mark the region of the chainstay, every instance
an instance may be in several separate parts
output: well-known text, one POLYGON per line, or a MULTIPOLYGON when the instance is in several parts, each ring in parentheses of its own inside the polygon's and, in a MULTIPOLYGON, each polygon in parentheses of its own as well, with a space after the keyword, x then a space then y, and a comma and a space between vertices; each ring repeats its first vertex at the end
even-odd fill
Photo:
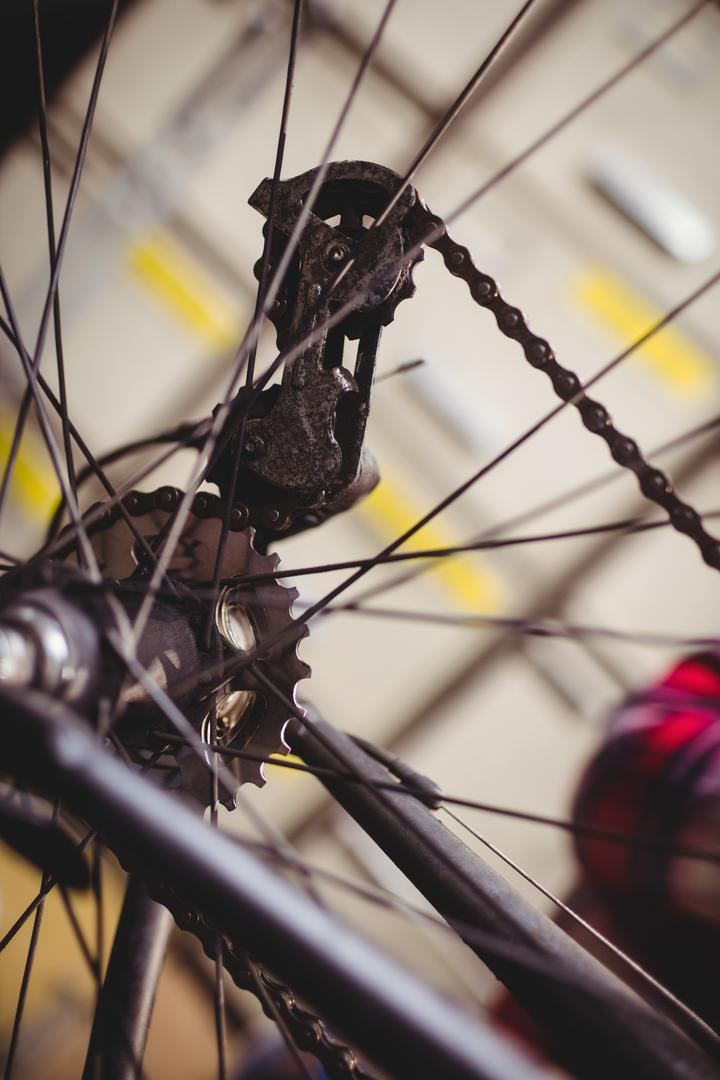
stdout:
POLYGON ((667 475, 646 461, 637 442, 616 428, 607 409, 601 403, 585 394, 581 381, 575 373, 558 362, 549 343, 531 331, 521 310, 508 303, 502 296, 495 280, 477 268, 468 249, 451 239, 442 220, 435 215, 418 199, 415 207, 417 238, 440 253, 449 272, 464 281, 476 303, 494 314, 499 329, 504 336, 519 343, 529 364, 547 375, 557 396, 565 403, 573 405, 578 412, 586 429, 605 441, 613 458, 618 464, 634 473, 643 494, 667 512, 672 527, 695 542, 706 564, 720 570, 720 541, 704 528, 700 514, 677 496, 667 475))
MULTIPOLYGON (((260 964, 255 962, 256 970, 264 988, 299 1048, 312 1054, 321 1062, 330 1080, 375 1080, 374 1076, 364 1068, 351 1048, 330 1034, 323 1020, 300 1003, 292 990, 276 979, 260 964)), ((146 882, 150 895, 169 910, 180 928, 196 935, 209 959, 215 960, 218 936, 222 942, 222 963, 238 988, 253 993, 260 1003, 266 1016, 274 1021, 276 1017, 258 988, 248 966, 245 951, 214 929, 198 911, 186 909, 174 891, 155 882, 146 882)))

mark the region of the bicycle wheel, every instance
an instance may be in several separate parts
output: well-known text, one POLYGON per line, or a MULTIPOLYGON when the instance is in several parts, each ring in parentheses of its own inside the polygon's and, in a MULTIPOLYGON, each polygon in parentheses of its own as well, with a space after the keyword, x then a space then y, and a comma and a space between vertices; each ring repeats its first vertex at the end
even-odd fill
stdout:
MULTIPOLYGON (((321 623, 301 651, 313 666, 312 692, 327 713, 341 718, 342 725, 371 736, 404 737, 414 760, 447 787, 475 792, 479 783, 488 802, 523 803, 527 781, 515 764, 516 744, 532 760, 550 735, 562 732, 571 747, 556 772, 533 778, 534 790, 530 810, 560 814, 569 778, 595 736, 591 727, 575 724, 570 735, 569 718, 576 714, 598 716, 600 697, 617 696, 616 684, 652 670, 683 637, 713 637, 710 617, 713 577, 687 539, 674 536, 671 529, 659 529, 636 540, 623 534, 621 542, 592 549, 590 540, 567 540, 580 555, 557 554, 557 544, 505 548, 444 565, 431 585, 432 575, 414 576, 403 586, 408 598, 392 610, 361 618, 357 608, 333 615, 333 621, 347 624, 347 637, 330 637, 321 623), (560 614, 567 622, 597 624, 601 630, 626 630, 632 640, 616 643, 601 634, 573 635, 551 655, 547 634, 524 654, 504 634, 509 630, 515 643, 518 629, 532 631, 538 617, 560 614), (472 754, 459 754, 460 738, 469 738, 469 721, 477 711, 502 715, 504 731, 482 737, 482 772, 472 754), (652 651, 635 641, 637 625, 665 628, 668 640, 654 642, 652 651), (487 646, 487 629, 480 648, 465 623, 479 629, 481 614, 497 634, 487 646), (542 699, 548 723, 527 730, 528 701, 536 711, 542 699), (635 598, 637 621, 626 622, 617 599, 635 598), (363 675, 363 693, 346 693, 359 669, 365 673, 374 662, 376 676, 363 675), (448 711, 438 733, 423 738, 442 704, 448 711), (678 568, 672 582, 664 572, 662 591, 653 584, 668 564, 678 568), (440 601, 454 606, 429 630, 430 615, 435 619, 440 601), (567 671, 582 664, 580 690, 567 671), (486 668, 484 690, 478 691, 473 679, 486 668), (690 607, 685 599, 695 589, 703 599, 690 607), (497 625, 502 616, 516 617, 518 626, 497 625), (404 627, 401 652, 398 647, 398 627, 404 627), (506 783, 502 793, 498 787, 501 773, 506 783)), ((270 115, 277 112, 281 77, 262 87, 259 74, 288 42, 288 15, 282 7, 260 8, 255 16, 192 4, 183 17, 176 16, 168 47, 180 50, 185 40, 195 49, 193 79, 202 70, 201 89, 170 114, 161 97, 151 109, 137 72, 137 47, 153 25, 166 26, 169 15, 162 4, 145 5, 131 12, 117 29, 106 76, 126 91, 131 84, 142 104, 135 131, 124 126, 118 108, 133 116, 127 98, 101 96, 85 180, 106 192, 105 209, 82 205, 70 236, 78 229, 76 267, 64 262, 61 294, 70 312, 90 303, 105 320, 110 317, 109 294, 118 289, 112 270, 120 256, 132 283, 120 300, 125 310, 142 310, 158 300, 167 305, 170 345, 164 348, 163 386, 181 384, 184 371, 209 348, 226 350, 232 341, 238 312, 226 302, 227 290, 217 290, 217 280, 245 290, 250 305, 250 270, 260 251, 257 211, 239 209, 230 223, 222 207, 238 204, 238 190, 249 196, 261 178, 254 159, 246 150, 256 129, 265 136, 270 115), (217 114, 232 121, 221 126, 225 136, 237 140, 239 152, 222 165, 211 153, 213 133, 210 122, 217 114), (242 79, 231 77, 238 53, 233 47, 218 58, 230 33, 238 33, 244 63, 242 79), (207 256, 215 284, 197 275, 195 260, 187 259, 187 250, 207 256), (91 288, 103 265, 112 272, 104 292, 91 288), (152 131, 155 138, 154 150, 142 150, 143 139, 152 131), (244 95, 252 106, 238 115, 236 104, 244 95), (110 137, 113 122, 125 136, 114 142, 110 137), (197 339, 182 337, 182 325, 190 326, 197 339), (175 189, 186 177, 188 193, 182 197, 175 189), (145 291, 142 301, 132 296, 139 283, 145 291), (202 191, 212 192, 213 206, 204 202, 202 191), (161 223, 165 232, 148 231, 161 223), (207 29, 200 40, 196 28, 207 29)), ((666 43, 673 66, 668 75, 666 46, 646 58, 649 68, 634 68, 624 81, 586 111, 582 124, 601 114, 568 151, 564 133, 547 146, 566 147, 555 156, 538 155, 477 201, 477 216, 465 215, 450 230, 483 255, 482 265, 526 312, 531 322, 585 382, 607 357, 605 332, 638 326, 628 337, 637 337, 654 321, 637 300, 634 305, 617 273, 639 282, 669 308, 703 285, 708 266, 671 267, 666 255, 652 257, 646 239, 629 239, 624 226, 578 181, 578 162, 604 136, 626 124, 629 103, 637 111, 646 141, 642 152, 667 169, 677 185, 702 203, 707 194, 699 181, 703 168, 680 169, 681 161, 701 162, 709 151, 690 125, 673 124, 679 142, 654 138, 649 119, 659 114, 667 125, 673 116, 687 117, 690 102, 703 101, 712 77, 701 83, 706 35, 714 34, 714 13, 707 9, 666 43), (550 297, 569 276, 581 308, 551 307, 550 297), (578 346, 584 304, 599 328, 580 354, 578 346), (624 259, 611 259, 615 274, 599 273, 592 263, 620 244, 624 259), (593 257, 575 258, 577 243, 566 238, 571 227, 584 239, 593 257), (550 242, 539 218, 560 223, 559 239, 550 242), (672 80, 684 71, 691 88, 676 94, 672 80), (526 250, 535 249, 538 269, 529 271, 526 250), (546 275, 544 254, 558 267, 546 275), (576 200, 566 215, 560 202, 576 200), (488 222, 495 224, 488 245, 488 222)), ((375 558, 377 545, 367 531, 401 533, 446 493, 438 486, 450 476, 454 487, 513 438, 503 419, 512 415, 523 431, 556 401, 541 374, 529 371, 513 342, 505 340, 462 294, 462 282, 453 282, 430 251, 424 263, 413 270, 418 287, 447 318, 419 318, 420 300, 400 302, 379 354, 387 372, 419 356, 431 358, 424 368, 374 391, 371 441, 390 463, 382 486, 351 514, 285 541, 277 530, 270 546, 280 548, 285 566, 321 565, 349 552, 353 558, 375 558), (484 425, 477 422, 476 404, 468 420, 468 402, 484 402, 484 425), (403 446, 408 444, 422 456, 403 455, 403 446), (415 499, 406 496, 415 484, 415 499)), ((508 56, 507 73, 490 96, 477 95, 474 113, 463 113, 448 137, 463 126, 462 147, 448 141, 429 158, 416 184, 435 212, 446 211, 479 186, 477 161, 482 161, 490 177, 547 126, 561 111, 568 74, 574 74, 573 101, 580 102, 607 76, 664 34, 665 22, 653 35, 638 42, 632 36, 650 34, 646 19, 627 26, 622 13, 612 17, 609 30, 623 35, 584 55, 585 70, 577 72, 574 61, 561 65, 580 32, 608 34, 608 22, 599 6, 547 12, 541 4, 526 23, 541 40, 521 62, 508 56), (534 100, 531 89, 542 79, 544 93, 534 100), (519 110, 517 100, 533 103, 519 110)), ((412 49, 426 71, 440 30, 430 9, 420 13, 393 12, 349 117, 357 126, 346 128, 332 156, 379 160, 402 171, 412 156, 397 139, 401 128, 409 145, 416 148, 436 104, 456 91, 438 65, 419 91, 410 74, 412 49), (372 140, 364 137, 372 124, 372 140)), ((600 441, 583 433, 569 408, 530 443, 536 450, 532 461, 520 450, 476 484, 477 496, 471 494, 418 537, 423 549, 448 548, 481 529, 503 537, 503 521, 528 506, 516 494, 523 490, 532 506, 577 485, 587 486, 586 477, 605 468, 600 441), (539 490, 527 492, 528 474, 539 490)), ((685 337, 647 358, 645 372, 623 362, 598 389, 597 397, 608 401, 620 431, 628 431, 645 447, 652 447, 708 419, 710 411, 705 393, 715 379, 707 351, 685 337)), ((89 443, 100 450, 168 423, 175 429, 187 406, 170 402, 160 418, 151 395, 140 397, 134 388, 147 382, 146 354, 129 372, 126 356, 140 347, 131 327, 127 337, 103 334, 103 346, 108 353, 100 384, 93 351, 79 347, 92 331, 92 319, 78 319, 72 352, 77 361, 70 376, 92 403, 111 397, 116 407, 103 415, 102 425, 88 415, 87 426, 107 429, 89 443), (128 432, 123 418, 132 409, 136 429, 128 432)), ((339 85, 349 80, 346 59, 358 37, 367 43, 377 26, 337 25, 321 20, 309 24, 300 57, 293 115, 300 125, 305 109, 313 118, 305 122, 303 142, 293 142, 291 124, 283 176, 294 176, 317 165, 332 121, 321 123, 320 103, 335 103, 339 85), (306 64, 306 97, 299 93, 306 64)), ((596 492, 561 509, 547 524, 555 532, 636 516, 643 509, 625 480, 629 508, 596 492)), ((263 791, 258 807, 289 829, 297 828, 317 799, 308 787, 291 806, 287 781, 278 780, 263 791)), ((533 846, 529 867, 558 889, 569 869, 559 856, 559 845, 551 839, 533 846)), ((224 518, 210 497, 202 514, 214 506, 216 512, 194 516, 207 524, 186 537, 183 555, 190 560, 204 543, 212 556, 224 518)), ((84 80, 81 72, 53 113, 52 142, 61 168, 64 139, 84 80)), ((143 522, 142 537, 157 536, 170 517, 161 501, 129 512, 132 521, 143 522)), ((689 310, 687 326, 697 339, 713 340, 707 293, 689 310)), ((22 147, 6 169, 7 185, 20 188, 29 169, 36 181, 42 176, 22 147)), ((32 274, 23 274, 21 265, 17 278, 8 277, 11 295, 26 294, 26 312, 33 309, 32 274)), ((476 48, 484 56, 489 51, 464 32, 453 36, 454 48, 470 50, 469 71, 477 66, 476 48)), ((712 509, 707 478, 700 474, 690 491, 694 505, 712 509)), ((262 758, 280 746, 278 729, 287 717, 278 715, 268 741, 254 743, 262 758)), ((194 401, 199 383, 210 407, 217 399, 202 368, 185 401, 194 401)), ((276 605, 289 617, 286 597, 275 590, 263 608, 277 619, 276 605)), ((384 588, 408 568, 391 566, 373 571, 384 588)), ((267 336, 257 364, 261 372, 274 357, 272 335, 267 336)), ((280 684, 283 693, 290 696, 303 670, 296 667, 280 684)), ((141 555, 139 538, 123 544, 131 568, 141 555)), ((259 550, 251 572, 275 576, 259 550)), ((594 162, 582 162, 597 186, 607 185, 594 162)), ((482 27, 492 44, 507 22, 496 13, 501 28, 482 27)), ((513 834, 498 832, 501 844, 526 844, 513 834)), ((258 722, 251 706, 242 714, 250 728, 258 722)), ((684 16, 684 9, 668 12, 667 27, 684 16)), ((203 437, 207 432, 185 429, 178 438, 203 437)), ((209 717, 198 720, 200 730, 209 737, 209 717)), ((248 647, 239 624, 237 646, 248 647)), ((239 693, 259 697, 256 685, 239 693)), ((272 162, 269 158, 259 171, 270 174, 272 162)), ((115 483, 122 483, 126 474, 112 473, 115 483)), ((175 481, 178 474, 168 473, 159 480, 175 481)), ((206 562, 203 581, 213 579, 206 562)), ((352 841, 354 857, 365 857, 352 841)), ((191 762, 185 762, 186 776, 194 771, 191 762)), ((443 12, 442 29, 452 25, 443 12)), ((183 67, 167 56, 168 67, 183 67)), ((704 462, 689 462, 691 472, 704 462)), ((305 590, 305 576, 296 575, 305 590)), ((164 491, 157 499, 174 497, 164 491)), ((497 79, 497 67, 487 72, 497 79)))

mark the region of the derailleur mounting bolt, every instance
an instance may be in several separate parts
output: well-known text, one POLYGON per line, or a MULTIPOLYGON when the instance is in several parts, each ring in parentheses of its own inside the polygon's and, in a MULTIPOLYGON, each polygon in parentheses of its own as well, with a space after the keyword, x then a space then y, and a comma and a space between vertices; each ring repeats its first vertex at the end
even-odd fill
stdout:
POLYGON ((331 241, 325 250, 325 260, 330 263, 338 264, 348 257, 349 253, 349 248, 344 244, 337 241, 331 241))
POLYGON ((257 434, 251 434, 246 437, 243 448, 245 456, 251 458, 257 458, 261 456, 265 453, 266 447, 265 442, 261 435, 257 434))

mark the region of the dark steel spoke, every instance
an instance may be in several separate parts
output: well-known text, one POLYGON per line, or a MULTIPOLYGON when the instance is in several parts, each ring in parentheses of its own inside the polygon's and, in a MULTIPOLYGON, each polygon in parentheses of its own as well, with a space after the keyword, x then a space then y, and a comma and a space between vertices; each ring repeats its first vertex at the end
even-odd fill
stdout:
MULTIPOLYGON (((402 176, 398 188, 378 217, 371 223, 368 231, 378 228, 385 222, 418 170, 431 154, 460 114, 475 92, 489 68, 519 27, 535 0, 527 0, 485 57, 476 71, 440 119, 402 176)), ((345 277, 356 262, 356 256, 352 256, 342 267, 328 291, 332 292, 345 277)))
MULTIPOLYGON (((277 195, 283 163, 288 121, 293 88, 296 56, 304 0, 294 0, 284 93, 271 188, 268 217, 265 232, 256 302, 251 324, 260 326, 263 315, 271 246, 274 232, 277 207, 277 195)), ((233 499, 231 494, 224 508, 220 537, 216 551, 212 581, 213 587, 217 589, 230 528, 233 499)), ((233 456, 230 484, 230 493, 234 492, 237 484, 244 436, 244 421, 243 417, 233 456)), ((246 362, 246 386, 251 386, 254 378, 257 347, 259 333, 249 340, 246 362)))
MULTIPOLYGON (((214 414, 212 425, 204 441, 198 466, 194 471, 175 513, 175 519, 148 586, 147 594, 140 607, 134 623, 134 638, 137 643, 142 635, 161 579, 172 559, 189 514, 195 493, 204 479, 222 430, 229 415, 237 381, 247 360, 248 350, 257 340, 263 316, 269 311, 284 278, 326 175, 330 156, 345 123, 349 110, 357 95, 397 0, 387 0, 383 13, 359 66, 332 132, 316 176, 293 229, 280 261, 267 288, 260 315, 251 323, 237 351, 226 393, 221 404, 214 414)), ((270 378, 270 368, 261 381, 270 378)))
POLYGON ((102 841, 96 839, 93 845, 91 881, 95 907, 95 952, 97 959, 98 981, 98 1001, 101 986, 105 951, 105 936, 103 898, 102 860, 103 848, 102 841))
MULTIPOLYGON (((355 571, 294 619, 289 626, 273 634, 266 635, 252 650, 221 665, 209 665, 197 677, 195 682, 217 676, 221 684, 232 676, 249 667, 270 647, 295 641, 301 626, 326 609, 335 599, 401 546, 500 464, 523 444, 527 442, 576 399, 572 398, 560 402, 437 504, 403 533, 355 571)), ((630 345, 605 365, 578 390, 577 397, 583 393, 585 388, 597 382, 620 364, 720 281, 720 271, 714 274, 661 318, 630 345)), ((383 591, 381 586, 370 595, 383 591)))
MULTIPOLYGON (((7 460, 4 466, 2 480, 0 484, 0 520, 1 520, 15 465, 16 459, 18 455, 28 413, 32 404, 32 394, 28 386, 23 394, 17 416, 7 460)), ((15 341, 14 334, 11 340, 15 341)))
POLYGON ((301 1075, 308 1080, 313 1080, 313 1075, 303 1059, 285 1020, 267 989, 253 960, 248 956, 246 962, 258 996, 264 1005, 267 1012, 272 1015, 288 1050, 294 1061, 301 1075))
MULTIPOLYGON (((52 274, 56 256, 55 226, 53 201, 51 162, 47 124, 47 114, 43 58, 39 11, 39 0, 33 0, 34 29, 39 111, 38 121, 41 145, 50 270, 52 274)), ((64 355, 62 336, 59 292, 57 288, 53 300, 53 311, 54 333, 63 438, 69 486, 77 501, 77 490, 69 424, 64 355)))
MULTIPOLYGON (((4 1080, 10 1080, 13 1071, 22 1020, 26 1001, 30 978, 36 954, 44 909, 44 903, 42 899, 36 907, 22 978, 5 1064, 3 1076, 4 1080)), ((43 875, 41 891, 46 888, 48 875, 43 875)))
POLYGON ((365 607, 359 601, 338 605, 332 605, 325 609, 329 612, 346 612, 384 619, 476 629, 497 629, 510 630, 529 636, 575 640, 598 638, 658 647, 672 646, 699 650, 717 648, 720 643, 720 637, 711 635, 705 636, 684 636, 644 630, 625 631, 609 627, 563 623, 559 620, 538 618, 524 619, 485 615, 481 613, 461 614, 443 613, 376 607, 365 607))
POLYGON ((381 214, 372 224, 371 228, 379 227, 388 217, 398 200, 421 166, 437 146, 473 95, 488 69, 518 29, 536 0, 526 0, 481 63, 469 81, 441 118, 403 175, 401 185, 381 214))
MULTIPOLYGON (((34 377, 38 376, 51 312, 54 311, 60 272, 70 224, 87 151, 91 128, 110 41, 115 22, 119 0, 113 0, 107 25, 102 41, 74 167, 58 242, 51 260, 51 274, 36 341, 35 353, 32 362, 23 346, 17 323, 12 314, 9 297, 3 283, 3 294, 15 339, 37 408, 38 402, 35 384, 27 369, 27 364, 34 377)), ((19 431, 13 439, 19 445, 28 410, 18 416, 19 431)), ((91 562, 88 555, 88 545, 82 540, 82 531, 79 537, 86 560, 91 562)), ((67 500, 75 520, 74 500, 67 500)), ((64 479, 59 472, 60 485, 66 495, 64 479)), ((50 450, 57 471, 56 455, 50 450)), ((9 468, 14 462, 12 457, 8 463, 9 468)))
POLYGON ((39 390, 36 370, 23 344, 15 312, 8 292, 4 274, 0 266, 0 291, 15 338, 18 343, 18 353, 27 379, 39 425, 59 483, 70 509, 77 530, 80 552, 93 577, 99 579, 97 564, 75 499, 64 474, 59 452, 39 390))
MULTIPOLYGON (((0 954, 4 949, 10 943, 28 919, 43 901, 48 894, 57 884, 56 878, 49 876, 43 884, 40 890, 22 913, 16 920, 0 941, 0 954)), ((140 771, 141 775, 153 767, 162 755, 167 752, 167 745, 162 745, 143 766, 140 771)), ((91 829, 77 845, 77 851, 82 853, 96 837, 96 830, 91 829)))
POLYGON ((546 145, 568 126, 667 43, 707 5, 710 0, 699 0, 691 8, 675 21, 661 34, 628 61, 533 141, 519 154, 494 174, 461 202, 445 219, 448 224, 458 218, 509 175, 546 145))
POLYGON ((426 364, 426 360, 422 358, 406 361, 389 370, 378 374, 375 379, 375 384, 385 381, 398 375, 406 374, 426 364))
MULTIPOLYGON (((277 206, 277 195, 282 169, 290 107, 293 89, 295 65, 304 0, 294 0, 284 93, 271 188, 268 215, 261 260, 261 266, 253 322, 260 318, 264 303, 271 245, 274 231, 277 206)), ((246 365, 246 385, 251 385, 254 379, 254 371, 257 347, 257 339, 249 347, 246 365)))
MULTIPOLYGON (((101 466, 101 462, 96 459, 73 423, 68 418, 67 427, 69 434, 88 463, 89 472, 83 470, 82 476, 94 475, 111 499, 110 505, 117 505, 127 525, 144 554, 154 565, 156 561, 154 553, 120 500, 122 496, 117 493, 101 466)), ((0 515, 5 500, 23 435, 27 412, 33 399, 32 390, 28 388, 22 398, 8 459, 0 486, 0 515)), ((36 372, 37 384, 61 420, 65 424, 62 404, 42 374, 36 372)), ((8 325, 0 317, 0 326, 23 359, 22 344, 8 325)), ((61 485, 61 496, 60 503, 52 522, 58 521, 68 503, 64 485, 61 485)), ((73 472, 69 487, 76 505, 78 486, 81 479, 76 479, 73 472)), ((77 523, 73 520, 74 536, 78 537, 77 523)), ((103 460, 112 459, 112 455, 106 455, 103 460)))
MULTIPOLYGON (((583 393, 586 388, 594 384, 617 367, 704 294, 720 281, 719 270, 668 312, 630 345, 603 367, 582 386, 575 398, 559 403, 463 483, 456 488, 395 540, 384 548, 369 564, 359 568, 298 617, 295 622, 307 622, 331 603, 334 599, 367 573, 382 559, 391 554, 493 470, 512 453, 529 440, 583 393)), ((265 639, 258 648, 266 647, 271 642, 265 639)))
POLYGON ((227 1074, 227 1039, 225 1009, 225 998, 223 961, 222 956, 223 942, 221 936, 217 934, 216 941, 216 955, 214 963, 214 1015, 217 1055, 217 1072, 218 1080, 226 1080, 227 1074))
MULTIPOLYGON (((223 937, 219 934, 215 934, 214 987, 213 999, 217 1057, 217 1070, 218 1080, 227 1080, 227 1036, 225 1006, 225 991, 223 979, 223 937)), ((210 703, 210 741, 213 751, 211 761, 211 787, 210 820, 213 827, 218 829, 219 777, 217 746, 217 695, 213 693, 210 703)))
MULTIPOLYGON (((669 520, 647 521, 637 517, 622 519, 599 525, 517 537, 501 537, 445 547, 395 553, 384 558, 378 565, 386 565, 399 562, 437 560, 469 553, 519 546, 619 532, 630 535, 635 533, 667 528, 670 524, 669 520)), ((273 575, 265 574, 248 575, 227 580, 227 584, 238 586, 288 578, 295 578, 360 567, 368 564, 373 560, 366 558, 273 571, 273 575)), ((720 517, 720 509, 701 513, 703 520, 720 517)), ((432 565, 422 569, 432 570, 432 565)), ((401 581, 411 579, 409 575, 401 581)))
POLYGON ((64 885, 59 884, 58 889, 69 921, 81 953, 98 991, 100 987, 100 973, 99 958, 93 955, 78 919, 67 889, 64 885))
POLYGON ((111 39, 115 24, 119 0, 112 0, 107 24, 102 38, 85 116, 83 123, 59 235, 48 288, 38 331, 33 362, 35 367, 39 368, 42 355, 51 312, 53 308, 70 226, 78 194, 82 174, 86 158, 92 126, 111 39))
POLYGON ((717 1055, 720 1048, 720 1036, 697 1014, 643 967, 582 917, 577 912, 548 889, 505 853, 461 819, 455 812, 444 808, 446 814, 523 878, 567 916, 595 939, 601 946, 609 951, 645 985, 663 1004, 672 1014, 681 1014, 701 1044, 706 1046, 717 1055))
MULTIPOLYGON (((660 851, 670 856, 720 864, 720 852, 684 845, 675 845, 640 834, 606 829, 587 823, 573 821, 497 805, 449 794, 437 788, 437 799, 443 803, 522 821, 527 823, 545 825, 571 834, 636 848, 660 851)), ((235 757, 319 777, 326 777, 379 790, 385 790, 423 799, 427 798, 427 789, 394 780, 378 781, 339 769, 310 765, 276 756, 268 756, 234 748, 217 746, 216 753, 229 758, 235 757)), ((166 732, 156 731, 151 733, 157 738, 179 744, 186 742, 182 736, 169 736, 166 732)))
MULTIPOLYGON (((444 221, 404 253, 393 266, 399 270, 401 266, 410 261, 427 245, 440 238, 446 225, 456 220, 489 191, 565 128, 580 115, 664 45, 692 19, 710 0, 700 0, 691 9, 617 71, 533 142, 519 155, 510 161, 461 202, 458 206, 445 217, 444 221)), ((261 389, 280 366, 290 363, 307 348, 324 336, 331 328, 337 325, 354 309, 361 294, 366 294, 374 282, 370 277, 364 289, 359 288, 353 297, 339 306, 329 318, 320 322, 314 329, 278 356, 262 377, 255 385, 256 389, 261 389)))
POLYGON ((307 889, 309 878, 302 859, 285 838, 244 796, 232 774, 219 759, 220 748, 216 743, 212 746, 215 764, 213 771, 207 762, 208 744, 201 739, 190 722, 174 702, 135 658, 129 654, 122 640, 115 630, 108 631, 108 640, 139 685, 143 687, 153 702, 184 739, 207 769, 216 773, 218 782, 229 795, 235 798, 237 806, 271 847, 277 860, 297 872, 307 889))

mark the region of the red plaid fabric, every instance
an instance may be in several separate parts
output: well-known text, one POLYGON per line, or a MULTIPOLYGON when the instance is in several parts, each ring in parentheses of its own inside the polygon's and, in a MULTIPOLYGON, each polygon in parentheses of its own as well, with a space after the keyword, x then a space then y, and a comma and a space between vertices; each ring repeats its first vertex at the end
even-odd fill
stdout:
POLYGON ((575 820, 604 829, 639 835, 656 843, 657 847, 627 846, 578 836, 575 846, 587 881, 600 890, 628 897, 645 897, 678 913, 720 924, 720 863, 673 856, 670 849, 679 846, 720 852, 720 653, 703 653, 685 659, 652 688, 631 698, 610 722, 608 739, 592 761, 581 780, 574 809, 575 820))
MULTIPOLYGON (((655 686, 632 696, 610 720, 608 736, 581 778, 574 806, 574 821, 653 840, 653 846, 626 845, 577 835, 575 843, 582 873, 580 882, 567 904, 720 1030, 720 996, 717 992, 717 973, 720 966, 720 863, 672 855, 673 847, 681 846, 720 854, 720 651, 686 657, 655 686)), ((552 1060, 554 1051, 545 1034, 511 996, 503 994, 492 1011, 497 1021, 539 1055, 552 1060)), ((564 929, 605 962, 609 960, 590 935, 565 913, 558 918, 564 929)), ((614 964, 620 976, 629 977, 624 964, 614 964)))

